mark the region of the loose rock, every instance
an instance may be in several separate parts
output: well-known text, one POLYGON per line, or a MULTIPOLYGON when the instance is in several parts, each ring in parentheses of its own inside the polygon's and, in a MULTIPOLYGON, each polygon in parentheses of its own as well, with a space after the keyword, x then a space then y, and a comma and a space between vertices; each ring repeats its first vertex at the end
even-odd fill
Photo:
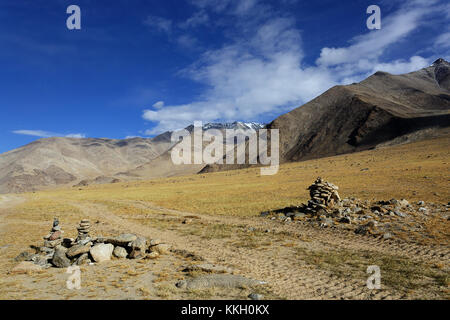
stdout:
POLYGON ((90 249, 90 253, 95 262, 102 262, 111 260, 112 252, 113 254, 114 246, 111 244, 105 244, 101 243, 103 244, 98 244, 93 247, 90 249))

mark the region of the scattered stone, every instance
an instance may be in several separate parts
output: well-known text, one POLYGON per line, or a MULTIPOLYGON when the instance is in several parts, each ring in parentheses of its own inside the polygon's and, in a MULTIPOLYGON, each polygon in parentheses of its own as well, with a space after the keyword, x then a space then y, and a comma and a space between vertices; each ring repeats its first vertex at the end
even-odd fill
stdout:
POLYGON ((106 244, 101 243, 96 245, 90 249, 90 254, 94 260, 96 262, 102 263, 100 262, 102 262, 111 260, 112 252, 113 254, 114 247, 111 243, 106 244))
POLYGON ((200 271, 210 273, 233 273, 232 269, 227 267, 208 263, 203 263, 205 264, 201 264, 191 265, 185 268, 183 271, 187 272, 194 271, 200 271))
POLYGON ((30 261, 33 255, 32 253, 28 252, 24 252, 20 253, 14 260, 17 262, 28 261, 30 261))
POLYGON ((157 252, 149 252, 151 253, 147 254, 145 258, 148 259, 155 259, 159 257, 161 255, 157 252))
POLYGON ((400 217, 406 217, 407 215, 406 214, 399 211, 394 211, 394 214, 400 217))
POLYGON ((44 243, 44 247, 51 248, 55 248, 60 245, 62 244, 62 239, 57 239, 55 240, 51 240, 53 241, 47 240, 45 240, 44 243))
POLYGON ((125 248, 118 246, 117 245, 114 249, 113 253, 115 257, 120 258, 126 258, 128 254, 125 248))
POLYGON ((90 241, 89 243, 88 243, 84 245, 83 244, 79 244, 75 245, 68 249, 67 253, 66 254, 69 258, 73 258, 77 256, 81 255, 90 251, 92 244, 90 241))
POLYGON ((296 220, 304 218, 306 215, 303 213, 295 213, 294 218, 294 220, 296 220))
POLYGON ((80 266, 81 265, 85 265, 91 263, 91 260, 89 258, 89 254, 87 253, 83 253, 79 258, 75 260, 74 265, 80 266))
POLYGON ((345 223, 349 224, 351 223, 351 219, 348 217, 343 217, 338 221, 341 223, 345 223))
POLYGON ((248 297, 249 298, 252 300, 261 300, 265 297, 263 295, 255 293, 251 293, 248 297))
POLYGON ((32 259, 31 261, 36 265, 40 266, 43 268, 49 268, 53 265, 52 264, 48 262, 52 259, 52 256, 49 256, 35 255, 32 259))
POLYGON ((135 241, 137 238, 138 237, 134 234, 122 234, 116 237, 105 239, 105 243, 109 243, 114 245, 115 246, 120 246, 127 247, 129 243, 135 241))
POLYGON ((383 239, 387 240, 392 238, 393 237, 392 233, 388 232, 387 232, 383 234, 383 239))
POLYGON ((193 221, 193 219, 189 218, 185 219, 184 219, 182 223, 183 224, 191 224, 193 221))
POLYGON ((153 246, 150 248, 152 252, 157 252, 162 255, 170 253, 171 247, 169 244, 159 244, 155 246, 153 246))
POLYGON ((10 274, 26 274, 35 272, 39 272, 43 270, 43 268, 31 262, 27 261, 23 261, 16 266, 10 271, 10 274))
POLYGON ((70 266, 71 265, 71 261, 67 258, 66 254, 66 250, 62 249, 62 247, 57 247, 59 248, 56 248, 55 252, 51 261, 54 266, 58 268, 66 268, 70 266))
POLYGON ((133 250, 138 250, 142 252, 145 252, 147 248, 147 239, 143 237, 137 237, 136 240, 133 241, 128 244, 128 248, 129 247, 133 250))
POLYGON ((160 239, 154 239, 150 240, 150 246, 155 246, 162 243, 160 239))
POLYGON ((231 288, 252 287, 260 285, 266 284, 266 282, 247 278, 238 275, 220 274, 215 274, 211 275, 206 275, 197 277, 192 279, 179 281, 176 285, 179 288, 191 290, 194 289, 202 289, 218 287, 227 288, 231 288))

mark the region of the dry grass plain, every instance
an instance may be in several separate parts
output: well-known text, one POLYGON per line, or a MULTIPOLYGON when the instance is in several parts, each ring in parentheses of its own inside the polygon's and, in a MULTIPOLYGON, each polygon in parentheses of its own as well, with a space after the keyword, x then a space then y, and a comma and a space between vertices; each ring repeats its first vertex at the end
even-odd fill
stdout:
POLYGON ((273 176, 261 176, 258 168, 152 180, 75 188, 63 188, 19 195, 4 195, 0 200, 0 299, 245 299, 250 292, 262 292, 266 299, 449 299, 449 281, 450 223, 444 215, 424 218, 417 214, 417 222, 428 236, 427 241, 417 242, 406 234, 403 238, 387 240, 329 228, 323 229, 300 223, 287 224, 259 217, 259 212, 299 204, 309 199, 307 187, 319 176, 338 185, 341 196, 373 200, 406 199, 411 202, 424 201, 428 203, 447 204, 450 200, 450 136, 441 138, 357 153, 282 165, 278 174, 273 176), (191 255, 177 251, 156 260, 114 260, 104 264, 82 267, 82 290, 65 289, 66 270, 54 269, 31 275, 12 275, 8 273, 15 264, 13 258, 33 244, 39 245, 50 228, 54 215, 59 217, 66 237, 76 237, 76 225, 83 217, 91 220, 94 235, 112 235, 129 231, 151 238, 158 238, 191 255), (194 275, 182 271, 183 267, 202 260, 234 268, 234 273, 269 282, 266 286, 258 288, 187 290, 175 288, 174 282, 194 275), (374 264, 380 266, 382 273, 382 290, 369 290, 366 286, 366 267, 374 264), (189 223, 181 223, 187 218, 189 223))

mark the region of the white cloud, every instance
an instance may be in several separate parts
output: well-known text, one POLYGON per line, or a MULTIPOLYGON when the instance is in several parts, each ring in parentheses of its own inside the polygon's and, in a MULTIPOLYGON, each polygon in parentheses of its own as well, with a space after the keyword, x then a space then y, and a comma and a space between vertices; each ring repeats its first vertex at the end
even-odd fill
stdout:
POLYGON ((437 38, 435 41, 434 45, 443 48, 449 48, 450 46, 450 32, 446 32, 437 37, 437 38))
MULTIPOLYGON (((206 122, 239 120, 248 121, 257 121, 260 116, 276 115, 298 106, 312 99, 334 85, 356 82, 379 70, 396 74, 410 72, 429 65, 430 60, 416 55, 407 60, 382 61, 383 54, 391 46, 403 40, 424 22, 428 14, 437 10, 431 5, 425 5, 420 1, 405 6, 391 16, 383 17, 382 30, 371 31, 351 39, 349 46, 340 48, 323 48, 315 65, 309 66, 304 64, 301 33, 297 28, 293 19, 283 17, 267 16, 267 10, 255 9, 258 3, 250 0, 243 8, 252 8, 252 11, 261 13, 260 20, 257 16, 252 19, 237 17, 236 24, 245 24, 245 30, 238 36, 234 36, 231 42, 218 49, 205 52, 197 62, 184 70, 180 74, 200 83, 205 84, 207 88, 195 101, 180 105, 165 105, 163 109, 155 110, 144 110, 143 118, 157 125, 145 133, 149 135, 185 127, 197 119, 206 122)), ((222 2, 222 10, 226 9, 236 14, 236 2, 229 0, 222 2)), ((194 0, 198 7, 206 9, 213 1, 194 0)))
POLYGON ((179 36, 176 41, 177 41, 178 45, 179 45, 184 48, 191 49, 198 47, 198 42, 196 38, 190 35, 186 34, 185 35, 179 36))
POLYGON ((163 108, 164 106, 164 101, 159 101, 154 104, 153 105, 154 108, 159 109, 163 108))
POLYGON ((53 136, 52 135, 52 133, 40 130, 16 130, 12 132, 16 134, 35 136, 44 138, 53 136))
POLYGON ((149 15, 144 21, 143 23, 148 26, 152 28, 154 28, 158 31, 167 33, 171 33, 172 29, 172 21, 168 19, 161 17, 149 15))
POLYGON ((40 130, 14 130, 16 131, 11 131, 16 134, 34 136, 42 138, 57 137, 80 138, 85 138, 86 136, 87 135, 81 133, 61 134, 46 131, 40 130))
POLYGON ((374 66, 371 73, 375 73, 377 71, 382 71, 387 72, 393 74, 402 74, 412 72, 428 66, 430 65, 430 60, 426 59, 419 56, 412 56, 409 61, 399 60, 394 61, 389 63, 379 63, 374 66))
POLYGON ((363 60, 369 61, 379 58, 389 46, 400 41, 408 35, 421 23, 424 16, 430 12, 432 8, 419 6, 408 10, 401 9, 394 15, 383 18, 382 28, 352 39, 352 45, 342 48, 330 48, 326 47, 321 50, 320 56, 317 60, 317 65, 328 66, 333 66, 357 62, 363 60))
POLYGON ((82 138, 86 138, 86 135, 84 134, 78 133, 74 133, 76 134, 71 134, 65 135, 65 137, 72 138, 77 138, 81 139, 82 138))
POLYGON ((180 27, 184 28, 188 28, 192 27, 193 28, 198 27, 198 26, 207 24, 209 21, 209 16, 206 12, 205 10, 200 10, 196 12, 189 18, 184 22, 180 24, 180 27))

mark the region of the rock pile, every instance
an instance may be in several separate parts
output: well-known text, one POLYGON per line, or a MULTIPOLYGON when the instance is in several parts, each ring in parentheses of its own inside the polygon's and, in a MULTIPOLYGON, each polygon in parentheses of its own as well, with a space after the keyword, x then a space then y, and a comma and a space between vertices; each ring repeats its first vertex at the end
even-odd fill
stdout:
POLYGON ((347 198, 341 199, 338 193, 339 188, 335 185, 319 178, 308 188, 311 198, 307 204, 302 204, 298 206, 293 206, 271 211, 262 212, 260 216, 288 223, 296 222, 301 223, 309 223, 323 228, 327 227, 351 230, 358 234, 369 234, 387 239, 393 238, 397 234, 401 234, 407 225, 410 238, 423 239, 423 227, 418 223, 425 219, 449 220, 448 213, 450 206, 430 203, 426 205, 422 200, 413 204, 404 199, 396 199, 376 201, 363 200, 355 198, 347 198))
POLYGON ((339 188, 335 185, 329 182, 324 181, 320 176, 312 185, 308 187, 310 194, 311 199, 308 202, 308 204, 305 208, 305 213, 317 213, 322 209, 326 211, 330 208, 334 207, 335 204, 339 204, 341 200, 339 195, 337 191, 339 188))
POLYGON ((51 267, 64 268, 75 265, 83 265, 102 262, 110 260, 113 256, 119 259, 125 258, 132 259, 154 259, 163 254, 169 253, 171 249, 170 245, 161 243, 158 239, 149 240, 144 237, 138 236, 134 234, 123 234, 113 237, 90 237, 90 223, 87 219, 82 220, 77 228, 78 234, 77 239, 65 238, 62 237, 63 232, 59 223, 59 219, 55 218, 53 222, 53 226, 50 233, 44 237, 44 245, 40 247, 34 247, 37 253, 22 252, 15 260, 19 262, 30 262, 42 268, 47 268, 51 267))

